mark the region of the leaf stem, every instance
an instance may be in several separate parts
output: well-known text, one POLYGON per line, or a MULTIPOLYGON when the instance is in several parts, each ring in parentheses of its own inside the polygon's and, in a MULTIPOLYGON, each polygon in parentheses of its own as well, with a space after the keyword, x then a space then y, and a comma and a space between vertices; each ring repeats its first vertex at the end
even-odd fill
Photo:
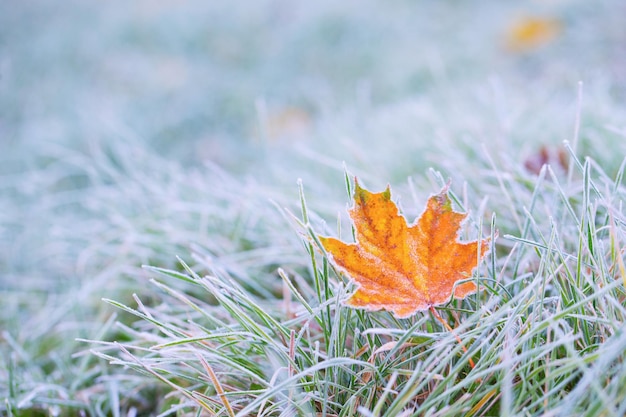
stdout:
MULTIPOLYGON (((430 308, 429 308, 431 312, 435 317, 449 332, 453 333, 457 341, 461 346, 461 347, 466 355, 468 352, 467 348, 463 345, 461 338, 458 335, 454 333, 453 328, 450 327, 448 323, 444 320, 434 307, 431 304, 430 308)), ((474 369, 475 365, 473 360, 470 356, 469 359, 469 363, 472 369, 474 369)))

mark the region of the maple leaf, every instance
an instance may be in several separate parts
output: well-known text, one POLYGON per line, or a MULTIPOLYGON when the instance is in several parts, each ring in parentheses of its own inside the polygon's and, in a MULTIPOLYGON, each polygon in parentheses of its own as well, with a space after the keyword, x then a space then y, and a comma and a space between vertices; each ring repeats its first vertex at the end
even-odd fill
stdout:
POLYGON ((390 187, 380 193, 372 193, 361 187, 355 178, 354 205, 349 211, 356 233, 356 243, 345 243, 335 238, 319 236, 320 241, 334 264, 342 270, 357 283, 357 289, 345 303, 350 306, 370 310, 387 309, 397 317, 402 318, 447 302, 453 293, 456 298, 462 298, 476 291, 476 284, 470 281, 454 285, 460 280, 468 278, 489 247, 489 240, 462 242, 457 241, 459 229, 467 215, 453 211, 447 185, 438 194, 430 197, 424 212, 412 225, 408 225, 391 198, 390 187))

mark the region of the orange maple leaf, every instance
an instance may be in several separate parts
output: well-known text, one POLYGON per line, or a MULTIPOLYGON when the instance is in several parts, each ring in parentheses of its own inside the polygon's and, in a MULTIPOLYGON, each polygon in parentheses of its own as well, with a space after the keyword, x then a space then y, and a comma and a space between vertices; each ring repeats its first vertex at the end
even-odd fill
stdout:
POLYGON ((333 262, 358 284, 358 288, 345 303, 350 306, 370 310, 387 309, 397 317, 402 318, 447 302, 453 293, 456 298, 462 298, 476 291, 476 284, 470 281, 457 284, 460 280, 468 278, 489 247, 489 239, 461 242, 457 240, 460 225, 468 215, 454 211, 447 193, 448 186, 444 187, 439 194, 430 197, 424 212, 412 225, 408 225, 391 198, 390 187, 380 193, 372 193, 361 187, 355 178, 354 206, 349 210, 356 232, 356 243, 345 243, 335 238, 319 236, 320 241, 333 262))

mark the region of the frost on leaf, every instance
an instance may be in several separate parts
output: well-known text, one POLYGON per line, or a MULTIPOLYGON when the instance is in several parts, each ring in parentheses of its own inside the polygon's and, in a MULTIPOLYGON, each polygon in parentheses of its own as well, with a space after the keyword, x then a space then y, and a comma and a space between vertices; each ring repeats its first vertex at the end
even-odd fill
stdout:
POLYGON ((425 212, 410 226, 392 201, 389 187, 381 193, 372 193, 361 187, 355 179, 354 205, 349 211, 356 233, 356 243, 346 243, 331 237, 318 237, 332 262, 357 283, 357 289, 345 303, 350 306, 370 310, 387 309, 399 318, 405 318, 417 312, 448 302, 453 292, 455 297, 462 298, 476 291, 476 284, 470 281, 454 285, 459 281, 471 277, 472 272, 487 251, 489 244, 489 239, 461 242, 457 241, 460 225, 468 215, 454 211, 445 186, 439 194, 429 197, 425 212))

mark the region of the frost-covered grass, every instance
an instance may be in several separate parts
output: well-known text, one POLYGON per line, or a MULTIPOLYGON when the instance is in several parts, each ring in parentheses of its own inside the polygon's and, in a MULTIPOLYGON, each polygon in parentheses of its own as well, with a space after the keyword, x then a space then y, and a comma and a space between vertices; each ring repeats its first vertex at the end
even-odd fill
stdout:
MULTIPOLYGON (((310 237, 320 231, 333 231, 304 206, 301 215, 283 214, 302 234, 302 263, 280 264, 264 276, 262 288, 247 288, 259 278, 224 269, 215 254, 196 246, 190 263, 181 262, 183 271, 150 266, 145 269, 160 293, 160 302, 147 306, 138 295, 131 304, 107 299, 109 303, 136 317, 135 325, 118 327, 118 341, 94 342, 94 352, 100 357, 170 387, 171 395, 161 398, 159 409, 203 410, 220 415, 314 415, 497 415, 624 415, 626 335, 623 330, 626 308, 624 253, 626 222, 621 205, 626 190, 622 184, 623 166, 611 178, 593 160, 580 160, 571 154, 571 171, 543 168, 535 178, 518 170, 488 170, 476 188, 456 196, 473 214, 470 230, 481 224, 484 235, 501 233, 487 260, 476 275, 482 291, 462 302, 457 301, 439 309, 455 330, 451 335, 429 313, 398 321, 386 312, 365 313, 341 305, 351 287, 333 270, 310 237), (460 336, 467 353, 454 337, 460 336)), ((426 191, 413 185, 404 191, 423 196, 426 191)), ((123 386, 137 384, 119 378, 115 382, 123 386)), ((444 179, 435 173, 432 181, 441 185, 444 179)))
POLYGON ((139 1, 130 9, 117 2, 98 7, 68 1, 66 10, 47 0, 9 5, 0 15, 0 351, 0 415, 76 415, 195 414, 204 409, 220 415, 542 415, 625 415, 626 398, 625 272, 624 161, 626 154, 623 33, 619 1, 538 3, 462 5, 457 2, 338 5, 327 0, 297 7, 267 0, 253 7, 139 1), (398 321, 386 312, 364 313, 342 305, 351 288, 345 277, 338 276, 308 237, 312 233, 336 234, 338 221, 347 237, 345 171, 373 191, 389 184, 409 221, 419 213, 427 197, 450 177, 458 208, 471 212, 463 237, 500 235, 475 276, 482 288, 477 295, 438 308, 456 332, 448 333, 429 313, 398 321), (531 13, 557 18, 564 28, 553 42, 521 55, 503 50, 502 34, 513 19, 531 13), (524 165, 537 160, 543 145, 551 152, 550 167, 530 170, 524 165))

